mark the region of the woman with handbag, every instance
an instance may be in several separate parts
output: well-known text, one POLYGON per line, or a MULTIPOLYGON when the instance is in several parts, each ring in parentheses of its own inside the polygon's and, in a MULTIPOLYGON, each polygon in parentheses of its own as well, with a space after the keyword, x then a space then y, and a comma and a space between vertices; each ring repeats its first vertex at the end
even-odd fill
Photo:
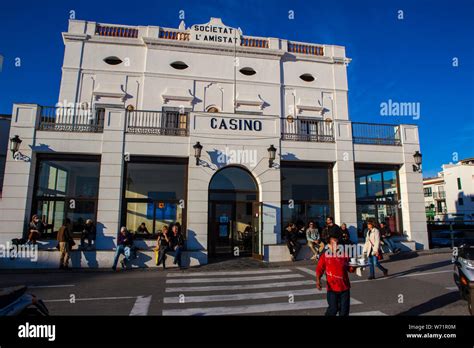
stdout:
POLYGON ((375 226, 375 222, 370 219, 367 222, 368 229, 364 246, 363 253, 367 256, 369 264, 370 273, 369 280, 375 279, 375 265, 383 272, 384 276, 388 276, 388 270, 381 265, 379 261, 382 259, 382 254, 380 250, 380 234, 379 230, 375 226))

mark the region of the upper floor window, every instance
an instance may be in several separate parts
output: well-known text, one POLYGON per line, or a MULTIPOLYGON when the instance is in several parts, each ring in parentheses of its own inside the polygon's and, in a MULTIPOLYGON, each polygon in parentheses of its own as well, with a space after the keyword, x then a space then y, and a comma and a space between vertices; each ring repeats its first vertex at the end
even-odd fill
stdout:
POLYGON ((253 68, 249 67, 245 67, 239 70, 243 75, 251 76, 256 74, 256 72, 253 68))
POLYGON ((300 74, 300 79, 301 79, 306 82, 311 82, 315 80, 314 76, 308 73, 306 73, 301 75, 300 74))
POLYGON ((461 190, 462 189, 461 178, 457 178, 457 182, 458 190, 461 190))
POLYGON ((431 197, 432 195, 432 189, 431 187, 428 187, 424 188, 424 196, 427 197, 431 197))
POLYGON ((115 56, 110 56, 105 58, 104 57, 104 62, 110 65, 117 65, 122 63, 122 60, 119 58, 115 56))
POLYGON ((179 70, 183 70, 188 68, 188 65, 185 63, 181 61, 176 61, 172 63, 169 65, 175 69, 179 70))

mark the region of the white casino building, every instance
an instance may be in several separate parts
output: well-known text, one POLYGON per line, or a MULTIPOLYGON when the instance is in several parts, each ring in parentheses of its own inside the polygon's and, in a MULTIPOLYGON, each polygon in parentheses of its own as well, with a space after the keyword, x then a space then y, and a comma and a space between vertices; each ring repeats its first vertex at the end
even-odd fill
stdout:
MULTIPOLYGON (((15 158, 8 153, 2 197, 0 201, 0 243, 25 235, 31 214, 39 214, 48 226, 42 240, 43 251, 36 266, 2 260, 4 266, 56 267, 58 254, 47 250, 55 245, 52 239, 65 217, 71 218, 75 233, 79 233, 83 222, 89 218, 97 222, 96 262, 90 262, 90 251, 73 255, 73 266, 109 267, 119 228, 124 225, 134 232, 143 221, 150 233, 137 233, 137 241, 142 247, 155 245, 153 232, 175 221, 181 222, 187 241, 186 264, 202 264, 215 257, 252 255, 265 261, 289 260, 290 256, 282 240, 282 226, 291 221, 301 225, 313 219, 322 225, 326 216, 333 215, 337 224, 346 223, 354 240, 361 236, 364 220, 370 217, 386 221, 407 247, 420 249, 428 247, 422 176, 413 166, 415 152, 420 150, 417 126, 357 123, 349 120, 347 73, 348 59, 344 47, 297 42, 284 39, 247 36, 239 29, 227 27, 218 18, 211 18, 210 23, 175 29, 152 26, 131 27, 76 20, 70 20, 68 31, 63 34, 65 51, 58 105, 17 104, 13 106, 10 137, 18 135, 22 142, 15 158), (203 147, 199 157, 196 147, 197 142, 203 147)), ((144 252, 142 263, 152 266, 151 252, 144 252)))

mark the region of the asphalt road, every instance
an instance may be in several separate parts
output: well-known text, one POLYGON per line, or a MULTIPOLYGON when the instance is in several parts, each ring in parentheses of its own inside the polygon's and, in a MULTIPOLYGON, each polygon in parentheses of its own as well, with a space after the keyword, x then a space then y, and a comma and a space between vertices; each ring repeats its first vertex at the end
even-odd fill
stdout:
MULTIPOLYGON (((247 315, 323 315, 327 306, 324 287, 320 292, 315 287, 314 264, 309 261, 266 265, 254 260, 239 260, 212 264, 182 271, 175 269, 165 271, 161 269, 131 270, 114 272, 106 270, 92 271, 71 270, 67 271, 29 271, 0 273, 0 287, 26 284, 31 287, 30 291, 44 300, 52 315, 247 315)), ((453 280, 450 254, 419 255, 404 259, 384 261, 384 266, 389 269, 389 277, 368 281, 368 270, 361 276, 351 275, 351 315, 468 315, 466 302, 461 300, 453 280)), ((377 269, 377 277, 382 276, 377 269)))

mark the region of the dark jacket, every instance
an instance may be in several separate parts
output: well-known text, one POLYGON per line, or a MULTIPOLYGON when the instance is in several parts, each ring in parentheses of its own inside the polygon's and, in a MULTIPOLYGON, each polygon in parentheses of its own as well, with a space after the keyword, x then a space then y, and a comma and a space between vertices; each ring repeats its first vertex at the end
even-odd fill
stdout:
POLYGON ((163 232, 159 232, 158 235, 157 240, 159 248, 160 247, 165 248, 169 246, 169 242, 166 240, 165 235, 163 232))
POLYGON ((379 232, 380 230, 380 236, 383 238, 389 238, 391 236, 391 232, 389 228, 387 227, 389 226, 386 226, 383 228, 380 227, 379 232))
POLYGON ((175 236, 173 232, 172 231, 170 240, 171 242, 171 246, 172 248, 179 247, 183 247, 184 245, 184 237, 181 232, 178 232, 175 236))
POLYGON ((131 246, 133 243, 133 236, 128 232, 124 235, 121 233, 119 233, 119 235, 117 239, 117 245, 131 246))
POLYGON ((72 235, 68 227, 66 226, 61 226, 57 234, 57 241, 60 242, 68 242, 73 239, 72 235))
POLYGON ((84 226, 83 233, 85 235, 92 239, 96 236, 96 229, 94 225, 93 224, 89 225, 85 224, 84 226))
POLYGON ((287 242, 291 242, 296 243, 298 239, 298 234, 296 229, 294 228, 289 231, 289 230, 285 228, 285 238, 287 242))

